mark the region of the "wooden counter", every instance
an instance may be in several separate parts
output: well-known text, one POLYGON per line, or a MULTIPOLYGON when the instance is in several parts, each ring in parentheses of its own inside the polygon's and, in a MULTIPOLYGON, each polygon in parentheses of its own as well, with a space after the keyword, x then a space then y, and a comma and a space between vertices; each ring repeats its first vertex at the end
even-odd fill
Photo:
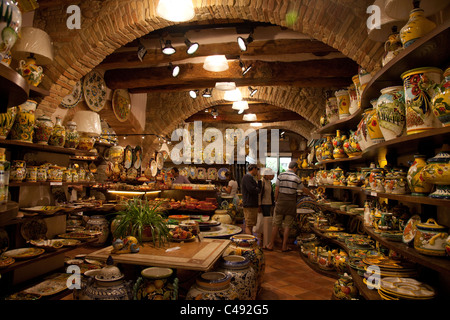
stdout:
POLYGON ((106 260, 110 254, 116 263, 120 263, 145 266, 151 266, 175 268, 202 271, 207 271, 212 268, 214 264, 221 256, 231 241, 219 239, 203 239, 200 243, 197 239, 192 242, 180 243, 170 242, 169 245, 163 248, 155 247, 151 244, 144 244, 138 253, 116 254, 111 254, 112 246, 107 247, 88 255, 87 258, 106 260), (166 250, 175 247, 180 247, 180 249, 168 252, 166 250))

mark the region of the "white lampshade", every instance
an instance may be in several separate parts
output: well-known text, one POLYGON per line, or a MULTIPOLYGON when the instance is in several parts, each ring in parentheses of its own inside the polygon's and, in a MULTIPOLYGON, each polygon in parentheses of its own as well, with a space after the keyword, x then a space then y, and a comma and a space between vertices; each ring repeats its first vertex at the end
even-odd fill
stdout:
POLYGON ((250 126, 255 127, 261 127, 262 125, 262 123, 257 122, 254 122, 250 123, 250 126))
POLYGON ((228 91, 235 90, 236 88, 236 83, 234 82, 218 82, 215 84, 215 88, 218 90, 223 91, 228 91))
POLYGON ((256 114, 244 114, 243 119, 245 121, 256 121, 257 119, 257 118, 256 114))
POLYGON ((227 59, 226 59, 225 55, 213 55, 205 58, 203 68, 208 71, 215 72, 221 72, 226 70, 229 68, 227 59))
POLYGON ((225 91, 224 96, 224 100, 228 101, 232 101, 236 102, 242 100, 242 95, 239 89, 237 87, 235 90, 227 91, 225 91))
POLYGON ((247 101, 239 100, 241 101, 237 101, 233 102, 233 104, 232 109, 237 110, 245 110, 249 109, 248 103, 247 101))
MULTIPOLYGON (((413 0, 386 0, 384 10, 386 14, 390 17, 395 19, 408 21, 410 12, 413 10, 413 0)), ((429 16, 434 14, 443 9, 450 4, 450 0, 422 0, 420 3, 420 8, 424 10, 424 16, 429 16)))
POLYGON ((194 4, 193 6, 192 0, 160 0, 156 9, 157 15, 167 20, 175 22, 182 22, 191 20, 195 15, 194 4))
POLYGON ((23 27, 20 32, 21 36, 16 42, 12 49, 12 55, 15 59, 20 60, 24 60, 32 54, 33 54, 37 65, 46 65, 51 63, 54 58, 54 54, 52 42, 50 36, 44 31, 40 29, 31 27, 23 27))
POLYGON ((92 136, 99 136, 102 131, 100 117, 98 113, 91 111, 79 111, 75 113, 75 114, 72 120, 77 124, 77 131, 81 133, 86 133, 92 136))
POLYGON ((408 19, 401 21, 397 19, 394 19, 388 16, 385 11, 385 4, 386 0, 377 0, 373 3, 380 8, 380 28, 367 29, 368 33, 368 37, 372 40, 380 42, 385 42, 388 38, 392 31, 392 26, 397 26, 398 32, 406 23, 408 19))

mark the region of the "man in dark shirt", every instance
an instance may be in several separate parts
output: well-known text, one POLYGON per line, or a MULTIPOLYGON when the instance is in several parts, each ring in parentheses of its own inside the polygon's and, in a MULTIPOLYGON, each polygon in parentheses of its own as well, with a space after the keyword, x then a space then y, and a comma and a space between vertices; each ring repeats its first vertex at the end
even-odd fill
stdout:
POLYGON ((241 182, 241 186, 243 203, 245 224, 245 234, 252 234, 252 228, 256 225, 259 205, 258 201, 259 195, 261 188, 261 182, 260 178, 259 169, 256 164, 250 164, 248 167, 248 173, 244 175, 241 182))

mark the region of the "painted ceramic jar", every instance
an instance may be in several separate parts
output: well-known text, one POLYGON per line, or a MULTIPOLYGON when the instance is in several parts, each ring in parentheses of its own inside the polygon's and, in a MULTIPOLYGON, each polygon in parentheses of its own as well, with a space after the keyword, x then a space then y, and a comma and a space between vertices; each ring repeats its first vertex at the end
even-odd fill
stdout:
POLYGON ((52 146, 64 147, 66 136, 66 131, 63 125, 62 124, 62 120, 60 117, 56 117, 56 121, 52 131, 52 133, 49 139, 48 144, 52 146))
POLYGON ((63 171, 61 167, 57 166, 49 166, 48 170, 47 171, 47 181, 54 182, 62 182, 63 178, 63 171))
POLYGON ((220 222, 224 224, 232 224, 232 222, 233 222, 231 217, 228 213, 228 210, 224 210, 220 209, 219 210, 215 210, 215 214, 211 217, 211 220, 220 222))
POLYGON ((402 86, 391 86, 393 87, 388 87, 381 90, 381 95, 377 100, 376 107, 376 111, 379 122, 379 126, 383 136, 386 141, 394 139, 401 136, 405 130, 406 120, 406 115, 404 95, 404 90, 402 86))
POLYGON ((257 275, 257 286, 258 290, 260 290, 264 275, 266 266, 265 257, 264 253, 257 243, 257 239, 255 236, 243 234, 233 235, 235 236, 230 237, 231 243, 229 247, 229 254, 236 255, 240 255, 245 257, 249 260, 257 275))
POLYGON ((380 181, 380 180, 379 176, 384 174, 381 168, 372 168, 368 177, 369 187, 370 185, 370 190, 375 191, 377 190, 378 184, 380 181))
POLYGON ((344 135, 341 136, 341 134, 340 130, 337 130, 336 135, 332 140, 333 148, 333 157, 334 159, 347 158, 347 156, 344 150, 344 144, 345 140, 347 140, 346 136, 344 135))
POLYGON ((406 172, 397 171, 393 173, 392 178, 392 182, 393 180, 392 186, 390 190, 390 193, 395 194, 406 194, 407 192, 407 188, 408 184, 407 183, 406 172))
POLYGON ((66 130, 66 134, 64 147, 66 148, 75 149, 77 148, 80 140, 78 131, 77 130, 77 125, 74 121, 70 121, 67 123, 66 130))
POLYGON ((186 296, 186 300, 239 300, 239 295, 236 289, 232 283, 231 285, 231 276, 222 272, 206 272, 197 277, 196 282, 193 286, 191 286, 186 296))
POLYGON ((421 253, 426 255, 437 256, 445 256, 446 252, 445 246, 447 237, 449 236, 447 232, 447 228, 438 224, 434 219, 429 219, 424 223, 418 223, 416 226, 417 230, 414 239, 414 248, 421 253))
POLYGON ((43 68, 40 66, 36 66, 36 61, 33 57, 29 57, 25 60, 20 60, 19 64, 19 68, 17 70, 19 74, 23 76, 28 83, 32 86, 36 86, 37 87, 41 82, 44 75, 43 72, 43 68))
POLYGON ((436 118, 433 113, 431 105, 431 98, 432 100, 437 92, 438 83, 439 85, 442 80, 442 70, 435 68, 424 67, 426 68, 418 68, 410 70, 402 74, 405 97, 406 119, 406 130, 407 134, 413 134, 425 131, 437 127, 441 127, 442 125, 436 118))
POLYGON ((40 166, 37 170, 37 181, 42 182, 48 181, 47 180, 47 167, 43 166, 40 166))
POLYGON ((436 24, 424 16, 424 10, 420 8, 414 8, 410 13, 408 22, 404 25, 400 31, 400 38, 404 48, 406 48, 420 38, 427 34, 435 28, 436 28, 436 24))
POLYGON ((133 288, 133 294, 134 300, 178 300, 178 279, 173 277, 173 270, 169 268, 155 267, 150 267, 141 271, 141 276, 137 280, 133 288))
POLYGON ((339 90, 335 92, 335 97, 336 95, 338 109, 339 115, 339 119, 343 119, 350 116, 350 98, 348 90, 342 89, 344 90, 339 90))
POLYGON ((412 195, 417 196, 425 196, 429 194, 432 190, 432 184, 424 180, 423 175, 423 170, 427 164, 425 160, 425 155, 414 155, 414 161, 408 171, 407 176, 408 185, 412 195))
POLYGON ((330 97, 326 99, 326 112, 328 123, 332 123, 338 120, 339 120, 339 110, 336 97, 330 97))
POLYGON ((332 184, 335 185, 341 185, 341 180, 343 176, 344 178, 344 172, 341 168, 337 167, 338 168, 332 169, 332 174, 333 180, 332 184))
POLYGON ((0 114, 0 139, 6 139, 15 121, 16 116, 18 111, 18 107, 10 107, 12 108, 8 108, 6 112, 0 114))
POLYGON ((1 0, 0 13, 0 31, 2 35, 0 38, 0 60, 2 60, 7 56, 11 49, 14 45, 18 37, 19 32, 22 24, 22 14, 15 1, 9 0, 1 0))
POLYGON ((384 66, 391 60, 399 54, 403 49, 402 43, 401 41, 399 32, 397 30, 397 26, 393 26, 392 31, 384 45, 384 48, 385 52, 382 58, 382 66, 384 66))
POLYGON ((88 151, 94 148, 95 142, 95 137, 91 136, 90 135, 83 132, 80 135, 79 139, 79 143, 76 149, 88 151))
POLYGON ((379 121, 376 110, 376 104, 377 100, 375 99, 370 102, 375 107, 368 110, 367 123, 366 121, 368 134, 370 137, 372 145, 383 142, 385 141, 382 133, 380 128, 379 121))
POLYGON ((90 282, 84 290, 83 294, 83 298, 87 300, 132 300, 132 294, 129 282, 124 280, 124 276, 121 272, 116 266, 112 265, 108 265, 103 268, 96 274, 94 279, 90 282))
POLYGON ((371 108, 367 108, 369 109, 364 110, 362 118, 358 125, 357 132, 357 136, 358 142, 360 145, 362 151, 363 151, 368 148, 374 144, 369 133, 368 119, 371 114, 374 110, 371 108))
POLYGON ((11 169, 10 176, 10 180, 17 182, 22 182, 26 177, 26 162, 22 160, 14 160, 11 169))
POLYGON ((231 282, 235 287, 239 295, 239 300, 255 300, 257 293, 257 276, 255 271, 246 257, 237 255, 230 255, 222 257, 220 265, 217 271, 225 273, 231 277, 231 282))
POLYGON ((357 74, 352 77, 352 81, 355 87, 355 92, 356 92, 358 108, 361 108, 361 87, 359 79, 359 75, 357 74))
POLYGON ((360 85, 360 93, 362 97, 362 95, 367 85, 370 81, 372 78, 372 77, 369 72, 367 72, 364 68, 360 67, 359 66, 358 73, 360 85))
POLYGON ((345 140, 343 145, 344 151, 348 156, 349 157, 353 157, 358 156, 362 154, 362 151, 359 144, 357 139, 356 132, 354 132, 350 131, 350 133, 349 138, 345 140))
POLYGON ((318 254, 317 263, 319 268, 323 270, 330 271, 335 269, 334 260, 334 258, 331 252, 332 251, 323 251, 318 254))
POLYGON ((348 87, 348 92, 350 101, 350 105, 349 110, 350 114, 353 114, 358 111, 359 107, 357 94, 356 89, 354 84, 353 84, 348 87))
POLYGON ((34 131, 35 137, 35 142, 39 144, 47 145, 51 135, 53 131, 54 126, 52 121, 51 118, 45 115, 42 115, 36 119, 36 126, 34 131))
POLYGON ((444 73, 444 79, 438 88, 438 92, 437 93, 432 100, 432 109, 435 116, 444 126, 450 126, 450 68, 447 68, 444 73))
POLYGON ((352 277, 346 274, 345 274, 339 278, 335 283, 333 289, 333 293, 334 297, 340 300, 350 300, 357 297, 358 293, 358 291, 355 285, 354 284, 352 277))
POLYGON ((24 103, 18 106, 19 109, 15 121, 11 130, 11 140, 15 140, 19 141, 32 143, 33 139, 35 123, 35 111, 37 106, 37 102, 33 100, 28 100, 24 103))
POLYGON ((26 181, 31 182, 36 182, 37 180, 37 171, 38 167, 34 166, 28 166, 26 169, 26 181))
POLYGON ((450 152, 441 152, 432 158, 427 161, 428 164, 424 167, 422 174, 425 181, 435 185, 436 191, 432 192, 429 196, 433 198, 446 199, 450 199, 450 152))
POLYGON ((324 135, 326 140, 324 141, 322 145, 321 160, 332 160, 333 158, 333 145, 332 141, 333 135, 331 134, 328 134, 324 135))
POLYGON ((102 132, 98 140, 100 143, 111 144, 117 144, 118 142, 118 138, 116 133, 115 132, 109 125, 106 121, 102 119, 101 122, 101 128, 102 132))

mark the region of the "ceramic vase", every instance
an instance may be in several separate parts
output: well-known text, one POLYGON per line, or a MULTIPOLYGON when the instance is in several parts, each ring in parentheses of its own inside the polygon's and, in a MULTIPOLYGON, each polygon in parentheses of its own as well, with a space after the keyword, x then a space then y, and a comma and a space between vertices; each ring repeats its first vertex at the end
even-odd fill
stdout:
POLYGON ((358 291, 355 285, 354 284, 352 277, 346 274, 345 274, 339 278, 335 283, 333 289, 333 293, 334 297, 340 300, 350 300, 357 297, 358 293, 358 291))
POLYGON ((404 48, 406 48, 416 41, 418 39, 422 37, 431 31, 436 28, 436 24, 424 16, 424 10, 420 8, 414 8, 410 13, 408 22, 401 28, 400 33, 400 38, 404 48))
POLYGON ((24 103, 18 106, 19 109, 14 123, 11 129, 11 140, 33 143, 33 139, 35 123, 35 113, 37 105, 37 102, 33 100, 28 100, 24 103))
POLYGON ((433 198, 444 199, 450 199, 450 152, 439 152, 434 158, 428 159, 427 164, 424 168, 422 174, 425 181, 435 185, 436 190, 429 195, 429 196, 433 198))
POLYGON ((118 143, 118 138, 115 132, 109 125, 105 120, 101 120, 101 134, 98 140, 101 143, 109 144, 113 144, 113 145, 118 143))
POLYGON ((80 136, 77 130, 77 125, 74 121, 70 121, 67 123, 66 132, 66 137, 64 146, 65 148, 76 149, 78 146, 80 140, 80 136))
POLYGON ((350 116, 350 99, 348 91, 349 90, 342 90, 336 91, 335 94, 337 101, 339 115, 339 119, 343 119, 350 116))
POLYGON ((0 139, 6 139, 13 125, 18 111, 18 107, 10 107, 12 108, 8 108, 6 112, 0 114, 0 139))
MULTIPOLYGON (((371 145, 379 143, 385 141, 382 133, 380 128, 379 121, 376 110, 375 108, 369 108, 366 123, 367 127, 367 131, 371 141, 371 145)), ((372 105, 376 104, 376 99, 371 101, 372 105)))
POLYGON ((228 250, 229 254, 235 255, 239 255, 243 256, 249 260, 257 275, 257 287, 258 291, 260 290, 264 275, 266 266, 265 257, 264 253, 257 243, 257 237, 250 235, 241 234, 230 237, 231 243, 228 250))
POLYGON ((107 265, 98 272, 93 279, 90 280, 83 291, 83 300, 131 300, 132 296, 130 282, 124 280, 124 276, 116 266, 112 265, 107 265))
POLYGON ((388 87, 381 90, 381 95, 377 100, 376 107, 376 111, 379 122, 379 126, 385 141, 394 139, 401 136, 405 130, 406 120, 406 114, 404 96, 404 91, 402 86, 394 86, 392 87, 388 87))
POLYGON ((450 126, 450 68, 447 68, 444 73, 444 79, 438 88, 438 92, 432 100, 432 109, 435 116, 444 126, 450 126))
POLYGON ((321 155, 321 159, 322 161, 327 160, 332 160, 333 158, 333 149, 334 149, 332 141, 333 135, 331 134, 328 134, 324 135, 326 139, 323 143, 322 146, 321 155))
POLYGON ((343 145, 344 151, 348 156, 349 157, 353 157, 358 156, 362 154, 362 151, 359 144, 357 139, 356 132, 354 132, 350 131, 350 133, 349 138, 345 140, 343 145))
POLYGON ((369 72, 368 72, 363 68, 359 67, 358 70, 358 74, 360 85, 360 97, 362 97, 362 95, 365 89, 372 78, 369 72))
MULTIPOLYGON (((89 218, 89 219, 86 224, 86 229, 88 230, 101 232, 96 241, 91 243, 90 244, 94 246, 103 246, 106 242, 110 233, 109 230, 110 230, 108 221, 104 216, 100 215, 94 215, 89 218)), ((71 172, 69 169, 69 173, 71 176, 71 172)))
POLYGON ((399 31, 398 33, 397 28, 395 25, 392 29, 392 31, 384 45, 384 48, 385 52, 382 58, 382 66, 384 66, 391 60, 395 57, 403 50, 403 46, 401 41, 399 31))
POLYGON ((48 141, 48 145, 54 146, 63 147, 65 143, 66 134, 66 130, 62 124, 62 120, 60 117, 56 117, 56 121, 52 131, 52 133, 48 141))
POLYGON ((1 0, 0 9, 0 30, 1 34, 0 41, 0 61, 4 59, 8 54, 15 43, 18 37, 19 32, 22 24, 22 14, 15 1, 9 0, 1 0))
POLYGON ((232 283, 231 285, 231 276, 226 274, 222 272, 205 272, 196 278, 196 283, 190 287, 189 291, 186 295, 186 300, 239 300, 239 295, 236 289, 232 283))
POLYGON ((150 267, 141 271, 141 276, 137 280, 133 288, 133 294, 134 300, 178 300, 178 279, 173 277, 173 270, 169 268, 155 267, 150 267))
POLYGON ((361 108, 361 87, 359 79, 359 75, 357 74, 352 77, 352 81, 355 87, 355 90, 357 98, 357 102, 358 108, 361 108))
POLYGON ((408 185, 412 195, 419 196, 425 196, 429 194, 432 190, 432 184, 424 180, 423 175, 423 170, 427 164, 425 160, 425 155, 414 155, 414 161, 408 171, 407 176, 408 185))
POLYGON ((25 60, 20 60, 19 64, 19 68, 17 70, 20 75, 25 78, 29 85, 37 87, 41 82, 44 75, 43 73, 43 69, 41 66, 37 66, 36 64, 36 60, 32 55, 25 60))
POLYGON ((26 162, 22 160, 14 160, 13 163, 12 168, 11 166, 10 180, 17 182, 22 182, 26 177, 26 162))
POLYGON ((336 97, 328 97, 326 101, 326 107, 327 123, 332 123, 338 120, 339 120, 339 110, 336 97))
POLYGON ((239 295, 239 300, 255 300, 257 293, 257 276, 255 271, 246 257, 237 255, 230 255, 222 257, 220 265, 217 271, 227 274, 231 277, 231 282, 235 287, 239 295))
POLYGON ((34 131, 35 137, 35 142, 39 144, 47 145, 51 135, 52 134, 54 125, 50 117, 46 116, 47 115, 42 115, 36 119, 36 126, 34 131))
POLYGON ((442 69, 424 67, 410 70, 402 74, 405 97, 406 119, 406 130, 407 134, 413 134, 425 131, 437 127, 441 127, 442 125, 436 118, 433 113, 431 105, 431 101, 437 92, 436 90, 442 79, 442 69))
POLYGON ((346 139, 346 136, 341 136, 341 134, 340 130, 337 130, 336 135, 333 139, 332 141, 333 145, 333 158, 336 159, 346 158, 347 156, 344 150, 344 148, 343 146, 346 139))
POLYGON ((355 86, 353 83, 352 85, 348 87, 348 91, 350 102, 350 104, 349 111, 351 115, 358 111, 359 108, 358 99, 355 86))
POLYGON ((79 143, 77 147, 78 150, 83 150, 88 151, 94 148, 95 142, 96 141, 95 137, 92 136, 87 133, 83 132, 81 132, 79 139, 79 143))

